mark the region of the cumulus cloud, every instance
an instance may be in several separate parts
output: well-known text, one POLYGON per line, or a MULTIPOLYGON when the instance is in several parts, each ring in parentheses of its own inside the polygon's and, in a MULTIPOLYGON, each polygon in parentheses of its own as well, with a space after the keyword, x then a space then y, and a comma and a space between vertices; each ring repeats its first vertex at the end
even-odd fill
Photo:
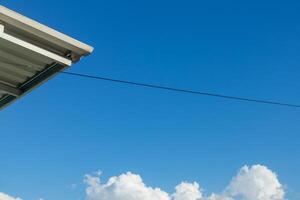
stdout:
POLYGON ((166 192, 159 188, 153 188, 145 184, 140 176, 132 173, 128 173, 118 176, 112 177, 104 184, 101 179, 101 174, 93 175, 88 175, 84 178, 87 185, 86 194, 88 200, 284 200, 284 190, 275 173, 270 170, 266 167, 261 165, 255 165, 250 167, 246 166, 243 167, 224 190, 224 191, 218 194, 214 193, 208 196, 203 195, 203 190, 196 181, 193 183, 183 182, 175 187, 175 192, 172 194, 166 192))
POLYGON ((251 167, 246 166, 241 169, 235 178, 231 182, 226 191, 229 195, 237 197, 241 197, 247 200, 282 200, 284 197, 284 191, 282 186, 278 180, 277 175, 266 167, 260 165, 256 165, 251 167))
POLYGON ((176 192, 172 195, 172 196, 174 200, 197 200, 202 199, 202 193, 199 184, 195 182, 194 183, 190 183, 184 182, 175 187, 176 192))
POLYGON ((85 181, 88 185, 86 192, 89 200, 169 200, 169 195, 163 191, 158 188, 154 188, 148 187, 144 184, 141 177, 137 175, 130 173, 126 173, 128 174, 123 174, 117 177, 111 177, 107 183, 102 184, 99 176, 94 176, 87 175, 85 181))
POLYGON ((208 200, 235 200, 233 198, 228 196, 215 194, 213 194, 209 197, 205 199, 208 200))
POLYGON ((21 200, 23 199, 13 197, 6 194, 0 192, 0 200, 21 200))

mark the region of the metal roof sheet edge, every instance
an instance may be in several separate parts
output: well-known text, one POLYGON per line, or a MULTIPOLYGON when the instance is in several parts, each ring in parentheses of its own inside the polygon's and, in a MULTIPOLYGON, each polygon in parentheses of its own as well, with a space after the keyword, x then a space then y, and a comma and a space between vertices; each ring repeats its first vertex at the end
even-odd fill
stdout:
POLYGON ((0 21, 2 21, 13 26, 17 29, 19 29, 27 32, 38 37, 40 37, 47 41, 59 46, 70 50, 80 55, 80 56, 84 56, 92 53, 94 49, 93 47, 79 41, 73 38, 53 29, 40 23, 22 15, 5 7, 1 5, 0 6, 0 21))

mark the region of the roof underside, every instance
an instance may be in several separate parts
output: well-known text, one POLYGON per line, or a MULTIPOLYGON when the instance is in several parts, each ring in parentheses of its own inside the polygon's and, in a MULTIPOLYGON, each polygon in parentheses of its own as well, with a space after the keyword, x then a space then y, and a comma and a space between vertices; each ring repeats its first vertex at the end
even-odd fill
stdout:
POLYGON ((83 56, 90 54, 93 50, 93 48, 41 24, 12 11, 4 7, 0 6, 0 109, 27 93, 53 76, 60 71, 78 61, 83 56))

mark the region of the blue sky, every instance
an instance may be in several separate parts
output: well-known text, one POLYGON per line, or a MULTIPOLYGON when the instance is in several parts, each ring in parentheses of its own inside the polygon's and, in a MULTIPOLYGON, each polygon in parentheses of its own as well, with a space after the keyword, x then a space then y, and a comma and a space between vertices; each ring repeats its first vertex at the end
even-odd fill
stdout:
MULTIPOLYGON (((300 162, 300 109, 257 104, 155 90, 71 77, 66 75, 60 75, 0 113, 0 191, 30 200, 39 198, 60 200, 85 198, 83 181, 84 174, 102 170, 104 179, 130 171, 141 175, 146 183, 171 192, 180 181, 198 181, 207 192, 221 192, 242 165, 261 164, 267 166, 279 175, 280 182, 287 187, 291 198, 295 198, 300 190, 299 174, 300 162), (76 189, 70 189, 72 184, 77 184, 76 189)), ((273 100, 299 104, 300 100, 300 48, 299 1, 192 1, 92 1, 53 0, 49 1, 28 0, 24 1, 2 1, 1 4, 94 46, 94 53, 74 66, 70 71, 163 85, 239 96, 273 100)))

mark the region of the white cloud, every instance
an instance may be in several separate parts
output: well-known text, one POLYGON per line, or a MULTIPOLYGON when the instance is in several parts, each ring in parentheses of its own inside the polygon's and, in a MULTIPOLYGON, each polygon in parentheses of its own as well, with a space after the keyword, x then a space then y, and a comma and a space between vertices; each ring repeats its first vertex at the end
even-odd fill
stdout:
POLYGON ((87 175, 85 181, 88 185, 86 192, 89 200, 170 200, 169 195, 165 192, 157 188, 147 187, 143 182, 140 176, 130 173, 126 173, 128 174, 123 174, 117 177, 111 177, 107 183, 102 184, 99 176, 91 176, 87 175))
POLYGON ((190 183, 184 182, 175 187, 176 191, 172 196, 174 200, 197 200, 202 199, 202 194, 198 183, 194 182, 195 183, 190 183))
POLYGON ((23 199, 13 197, 6 194, 0 192, 0 200, 21 200, 23 199))
POLYGON ((233 198, 228 196, 215 194, 212 194, 211 196, 206 199, 209 200, 235 200, 233 198))
POLYGON ((277 175, 267 168, 267 167, 259 165, 255 165, 251 167, 246 166, 242 168, 238 174, 231 182, 226 191, 229 195, 237 197, 241 197, 247 200, 282 200, 284 196, 284 191, 282 186, 278 180, 277 175))
MULTIPOLYGON (((214 193, 208 196, 203 195, 203 190, 196 181, 193 183, 183 182, 176 186, 173 194, 166 192, 159 188, 154 188, 146 185, 140 176, 129 172, 119 176, 111 177, 105 184, 101 179, 101 172, 94 175, 86 175, 84 182, 87 184, 86 192, 87 200, 284 200, 285 193, 283 187, 279 181, 277 175, 265 166, 259 165, 254 165, 250 167, 246 166, 242 167, 235 177, 231 181, 222 193, 214 193)), ((10 196, 0 192, 0 200, 22 200, 22 199, 10 196)))
POLYGON ((106 183, 102 183, 100 174, 94 175, 96 176, 86 175, 85 182, 87 185, 86 194, 88 200, 284 200, 284 191, 282 186, 278 180, 277 175, 266 167, 261 165, 255 165, 251 167, 246 166, 242 168, 229 184, 224 191, 219 194, 213 194, 206 197, 202 194, 202 190, 197 182, 191 183, 183 182, 175 187, 175 191, 172 195, 159 188, 154 188, 147 186, 139 175, 128 173, 118 176, 110 178, 106 183))

